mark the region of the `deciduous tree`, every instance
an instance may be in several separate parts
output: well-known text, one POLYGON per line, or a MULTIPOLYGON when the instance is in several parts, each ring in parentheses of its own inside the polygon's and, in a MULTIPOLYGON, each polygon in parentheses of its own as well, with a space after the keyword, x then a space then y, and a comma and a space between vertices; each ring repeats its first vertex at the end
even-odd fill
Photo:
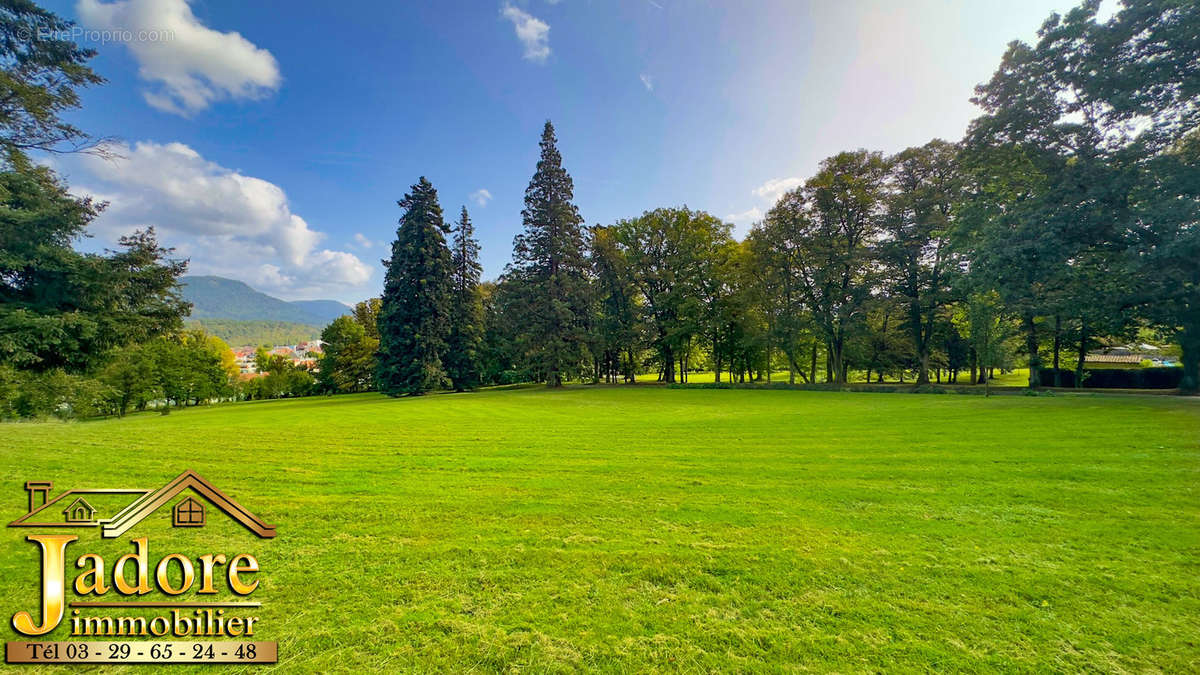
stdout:
POLYGON ((915 353, 918 385, 929 384, 930 361, 937 321, 943 309, 952 298, 952 281, 959 264, 950 244, 954 212, 963 199, 963 183, 957 165, 958 148, 953 144, 936 139, 925 145, 905 150, 891 158, 891 183, 883 229, 886 237, 880 248, 889 285, 906 305, 904 321, 915 353))
MULTIPOLYGON (((640 304, 653 335, 652 342, 661 357, 665 382, 675 382, 675 362, 687 353, 694 338, 704 330, 706 298, 713 299, 703 285, 706 280, 718 284, 720 248, 730 241, 730 226, 711 215, 684 208, 655 209, 639 217, 618 222, 610 229, 628 267, 629 279, 638 293, 640 304)), ((682 359, 680 378, 686 378, 686 358, 682 359)))
POLYGON ((364 326, 353 316, 340 316, 322 330, 321 339, 324 345, 316 380, 323 391, 341 393, 367 391, 373 388, 373 372, 375 368, 375 356, 379 343, 378 339, 369 336, 364 326))
POLYGON ((846 343, 856 325, 864 319, 864 304, 875 286, 879 271, 877 246, 882 230, 888 164, 881 154, 861 150, 842 153, 823 161, 817 174, 802 187, 786 194, 768 213, 767 220, 781 221, 772 225, 793 233, 796 247, 795 260, 798 289, 826 343, 833 382, 847 382, 846 343))

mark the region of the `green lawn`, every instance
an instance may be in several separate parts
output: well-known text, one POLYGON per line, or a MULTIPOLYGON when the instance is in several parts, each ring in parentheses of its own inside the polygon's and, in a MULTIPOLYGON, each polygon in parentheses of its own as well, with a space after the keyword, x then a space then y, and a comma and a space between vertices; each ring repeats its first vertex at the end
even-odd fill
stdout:
MULTIPOLYGON (((260 638, 280 641, 280 668, 291 671, 498 670, 739 670, 1196 671, 1200 661, 1200 399, 1114 396, 996 397, 772 391, 572 387, 558 392, 535 388, 394 400, 372 395, 230 405, 91 423, 0 425, 0 515, 8 522, 24 513, 24 480, 54 480, 56 487, 155 487, 191 467, 280 529, 276 540, 260 541, 213 515, 204 530, 174 530, 148 521, 129 535, 150 533, 152 562, 165 553, 258 552, 262 565, 260 638)), ((8 528, 0 558, 0 608, 4 620, 37 601, 35 548, 8 528)), ((127 539, 98 543, 90 534, 87 550, 133 551, 127 539)))

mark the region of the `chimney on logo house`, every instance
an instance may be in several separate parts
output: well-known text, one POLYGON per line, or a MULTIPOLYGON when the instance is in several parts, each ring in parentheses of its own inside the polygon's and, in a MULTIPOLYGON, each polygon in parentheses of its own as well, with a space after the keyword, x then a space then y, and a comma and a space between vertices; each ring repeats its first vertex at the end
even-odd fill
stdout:
POLYGON ((44 481, 26 481, 25 488, 29 496, 29 512, 31 513, 45 504, 47 500, 48 494, 52 487, 52 482, 44 481))

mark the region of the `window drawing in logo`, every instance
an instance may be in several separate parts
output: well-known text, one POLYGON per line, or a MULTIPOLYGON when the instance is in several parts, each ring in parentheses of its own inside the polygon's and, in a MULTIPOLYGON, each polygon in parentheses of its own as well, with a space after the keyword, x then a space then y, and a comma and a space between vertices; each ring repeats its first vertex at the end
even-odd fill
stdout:
POLYGON ((178 527, 202 527, 205 521, 204 508, 203 504, 191 497, 188 497, 176 504, 173 510, 173 526, 178 527))
POLYGON ((50 499, 53 483, 45 481, 29 481, 24 484, 29 497, 29 511, 8 527, 100 527, 102 538, 119 537, 163 506, 171 502, 172 525, 176 527, 205 527, 207 506, 212 506, 261 538, 274 538, 275 526, 267 524, 196 473, 188 470, 157 490, 131 489, 70 489, 50 499), (101 496, 127 505, 106 518, 87 500, 90 495, 97 503, 101 496))

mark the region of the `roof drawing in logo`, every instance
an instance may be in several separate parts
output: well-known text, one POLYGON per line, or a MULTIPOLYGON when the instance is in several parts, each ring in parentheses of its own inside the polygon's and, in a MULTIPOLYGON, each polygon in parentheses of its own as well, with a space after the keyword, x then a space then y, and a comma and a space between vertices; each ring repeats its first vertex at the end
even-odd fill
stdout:
POLYGON ((188 470, 157 490, 131 489, 71 489, 48 500, 53 484, 47 481, 29 481, 24 484, 29 497, 29 512, 8 525, 12 527, 100 527, 103 538, 119 537, 158 509, 184 495, 171 506, 173 527, 203 527, 206 522, 206 504, 216 508, 261 538, 273 538, 276 533, 275 526, 267 524, 193 471, 188 470), (113 513, 105 518, 103 513, 113 513))

